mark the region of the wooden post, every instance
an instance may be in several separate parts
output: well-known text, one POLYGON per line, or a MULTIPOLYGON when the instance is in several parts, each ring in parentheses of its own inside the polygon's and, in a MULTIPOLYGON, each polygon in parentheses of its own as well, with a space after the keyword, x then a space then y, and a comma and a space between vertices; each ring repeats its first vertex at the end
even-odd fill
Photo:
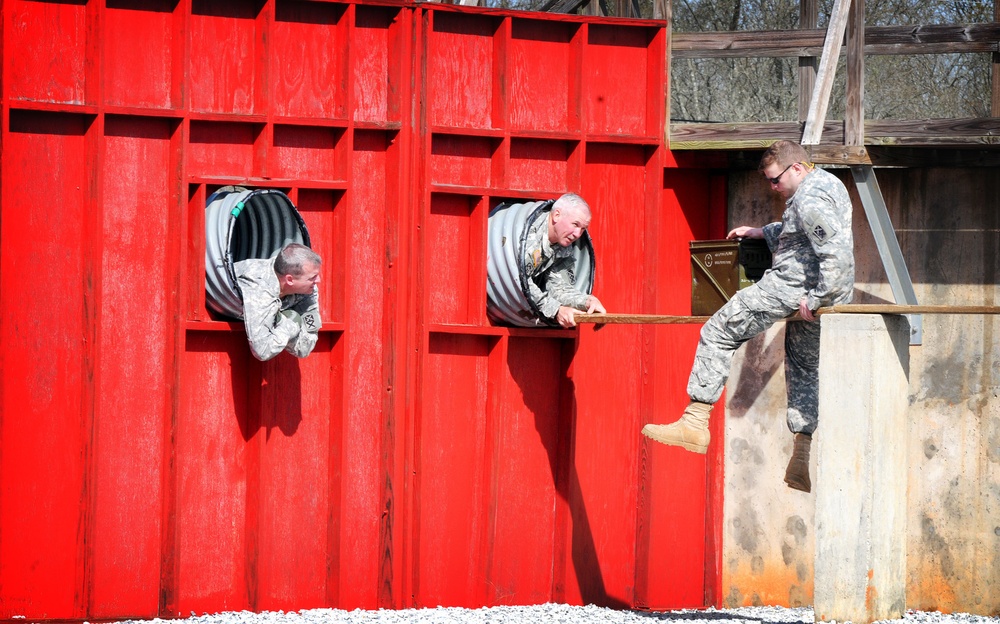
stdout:
MULTIPOLYGON (((808 109, 815 83, 818 59, 812 55, 807 57, 799 57, 798 62, 799 70, 798 74, 799 82, 798 111, 798 121, 803 121, 807 120, 808 109)), ((818 0, 800 0, 800 14, 799 29, 814 29, 818 27, 818 0)))
MULTIPOLYGON (((991 117, 1000 117, 1000 52, 992 52, 991 95, 991 117)), ((1000 21, 1000 3, 994 0, 994 23, 1000 21)))
POLYGON ((814 437, 817 465, 814 487, 816 494, 816 545, 814 571, 814 616, 816 621, 851 621, 858 624, 903 617, 905 612, 906 552, 907 431, 909 327, 905 317, 898 315, 826 314, 822 316, 819 376, 819 426, 814 437))
POLYGON ((864 146, 864 78, 865 0, 853 0, 849 13, 847 31, 846 82, 847 86, 844 135, 844 144, 850 146, 864 146))

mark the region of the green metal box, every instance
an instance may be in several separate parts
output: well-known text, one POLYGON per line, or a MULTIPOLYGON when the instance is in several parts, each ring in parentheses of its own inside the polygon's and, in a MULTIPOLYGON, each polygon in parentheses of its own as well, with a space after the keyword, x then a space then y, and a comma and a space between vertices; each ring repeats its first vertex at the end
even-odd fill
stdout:
POLYGON ((742 241, 726 240, 692 241, 690 247, 692 278, 692 316, 705 316, 713 314, 727 302, 737 291, 758 281, 771 265, 771 253, 765 241, 761 239, 743 239, 742 241))

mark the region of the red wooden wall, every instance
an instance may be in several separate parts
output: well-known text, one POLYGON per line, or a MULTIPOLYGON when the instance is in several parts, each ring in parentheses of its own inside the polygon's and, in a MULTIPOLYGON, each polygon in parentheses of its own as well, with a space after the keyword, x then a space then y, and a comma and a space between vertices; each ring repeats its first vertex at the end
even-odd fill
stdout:
POLYGON ((598 264, 595 291, 610 311, 685 314, 690 310, 688 240, 720 234, 725 184, 706 167, 679 167, 662 142, 667 77, 665 23, 467 9, 435 5, 278 0, 2 0, 0 93, 0 618, 89 619, 188 615, 192 612, 591 602, 626 608, 693 607, 717 602, 721 453, 704 457, 649 445, 638 433, 643 423, 677 418, 696 340, 697 326, 588 326, 576 331, 493 328, 485 317, 486 216, 503 199, 541 199, 576 190, 591 202, 598 264), (303 361, 284 354, 263 364, 250 357, 241 324, 212 319, 204 304, 204 205, 209 193, 231 183, 282 189, 296 203, 325 262, 321 295, 324 324, 316 351, 303 361))

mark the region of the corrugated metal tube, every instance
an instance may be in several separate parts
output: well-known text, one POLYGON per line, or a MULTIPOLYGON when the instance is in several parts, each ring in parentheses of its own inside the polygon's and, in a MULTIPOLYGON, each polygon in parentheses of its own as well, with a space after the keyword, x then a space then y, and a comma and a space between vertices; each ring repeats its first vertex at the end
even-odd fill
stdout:
POLYGON ((213 193, 206 201, 206 303, 210 310, 227 317, 242 319, 242 300, 237 287, 234 264, 243 260, 257 258, 269 258, 288 243, 295 242, 310 246, 310 238, 303 219, 289 198, 281 191, 270 189, 247 189, 242 187, 226 186, 213 193))
MULTIPOLYGON (((492 322, 525 327, 558 326, 555 322, 542 317, 534 304, 527 295, 529 276, 523 265, 528 227, 542 214, 551 210, 553 201, 538 201, 523 203, 504 203, 491 210, 488 221, 487 262, 487 313, 492 322)), ((595 260, 592 242, 589 233, 585 232, 573 245, 575 265, 574 286, 584 294, 591 294, 594 282, 595 260)))

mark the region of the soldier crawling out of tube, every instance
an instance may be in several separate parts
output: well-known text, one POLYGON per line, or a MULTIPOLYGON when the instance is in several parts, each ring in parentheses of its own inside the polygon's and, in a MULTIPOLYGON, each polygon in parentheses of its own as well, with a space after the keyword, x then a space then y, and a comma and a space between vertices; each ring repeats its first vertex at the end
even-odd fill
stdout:
POLYGON ((285 350, 301 359, 311 353, 317 342, 321 320, 319 315, 317 286, 320 282, 321 257, 307 246, 290 242, 270 259, 250 259, 235 263, 237 282, 243 303, 243 316, 249 344, 253 355, 261 361, 269 360, 285 350))
POLYGON ((528 227, 523 264, 523 269, 528 272, 528 296, 541 315, 565 328, 576 327, 575 315, 583 313, 606 313, 605 308, 597 297, 580 292, 573 284, 572 272, 574 263, 573 244, 590 225, 591 217, 590 207, 584 199, 575 193, 566 193, 559 197, 548 212, 542 212, 528 227))
POLYGON ((854 266, 851 200, 841 180, 808 162, 808 154, 799 144, 778 140, 763 153, 759 168, 773 189, 786 200, 782 220, 759 228, 741 226, 730 231, 727 238, 764 238, 773 253, 773 265, 756 284, 740 291, 703 326, 687 388, 691 402, 679 420, 668 425, 646 424, 641 433, 662 444, 680 446, 692 452, 705 453, 710 440, 708 424, 711 407, 719 398, 729 374, 731 362, 735 349, 779 320, 798 312, 803 322, 788 322, 785 327, 785 362, 787 405, 787 425, 793 435, 793 450, 784 479, 789 488, 810 492, 809 459, 811 437, 817 426, 820 325, 814 314, 819 307, 847 303, 853 296, 854 266))

